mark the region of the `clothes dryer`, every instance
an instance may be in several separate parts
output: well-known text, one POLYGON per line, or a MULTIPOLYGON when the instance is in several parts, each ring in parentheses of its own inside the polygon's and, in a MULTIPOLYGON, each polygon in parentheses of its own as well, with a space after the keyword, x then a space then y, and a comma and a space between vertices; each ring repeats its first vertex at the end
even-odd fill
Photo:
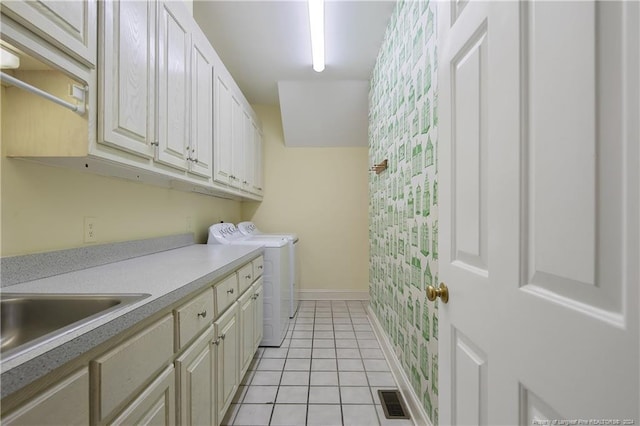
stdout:
POLYGON ((263 300, 264 313, 263 324, 263 339, 260 346, 280 346, 285 338, 290 322, 290 272, 291 268, 290 264, 291 242, 284 238, 257 239, 241 234, 233 223, 220 223, 210 226, 208 236, 208 244, 245 245, 264 247, 263 300))
POLYGON ((290 265, 291 269, 290 274, 291 283, 290 288, 290 317, 293 318, 297 311, 299 304, 300 272, 300 260, 298 248, 299 239, 297 235, 292 233, 276 233, 274 234, 261 232, 254 223, 250 221, 239 222, 237 226, 238 230, 244 235, 256 238, 285 238, 291 242, 290 251, 290 256, 291 260, 290 265))

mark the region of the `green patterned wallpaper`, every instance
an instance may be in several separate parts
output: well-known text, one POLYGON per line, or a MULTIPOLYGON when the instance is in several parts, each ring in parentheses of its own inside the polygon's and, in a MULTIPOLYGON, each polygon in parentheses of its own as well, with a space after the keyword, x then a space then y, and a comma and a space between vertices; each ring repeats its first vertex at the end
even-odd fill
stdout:
POLYGON ((384 41, 373 72, 369 97, 369 157, 371 165, 389 159, 389 168, 379 175, 371 173, 369 184, 370 195, 369 218, 370 248, 370 291, 371 307, 386 331, 405 372, 433 423, 438 425, 438 304, 427 300, 425 288, 438 282, 438 188, 437 177, 438 121, 437 68, 435 1, 401 1, 396 6, 387 28, 384 41))

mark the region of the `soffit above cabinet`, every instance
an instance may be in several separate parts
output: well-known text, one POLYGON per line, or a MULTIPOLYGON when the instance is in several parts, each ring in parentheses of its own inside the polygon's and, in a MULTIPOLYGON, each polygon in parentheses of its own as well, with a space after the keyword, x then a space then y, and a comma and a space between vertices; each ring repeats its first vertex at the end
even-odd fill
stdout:
POLYGON ((369 81, 356 80, 352 81, 320 81, 316 82, 300 81, 280 81, 278 85, 285 145, 293 147, 319 147, 368 146, 368 99, 369 81))

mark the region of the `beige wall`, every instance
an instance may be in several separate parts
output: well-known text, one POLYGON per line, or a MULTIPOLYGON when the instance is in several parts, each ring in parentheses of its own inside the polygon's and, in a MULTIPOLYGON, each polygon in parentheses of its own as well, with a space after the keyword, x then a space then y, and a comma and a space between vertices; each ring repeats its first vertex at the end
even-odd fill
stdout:
POLYGON ((240 203, 211 197, 94 175, 12 159, 2 158, 2 223, 2 256, 48 251, 84 246, 84 217, 96 217, 97 243, 132 240, 195 231, 197 242, 206 243, 208 225, 221 220, 234 222, 240 218, 240 203))
POLYGON ((301 290, 368 291, 368 148, 285 148, 279 106, 253 105, 254 109, 262 122, 264 135, 265 193, 263 203, 243 203, 242 212, 243 219, 254 221, 261 230, 268 232, 294 232, 300 237, 301 279, 301 290))

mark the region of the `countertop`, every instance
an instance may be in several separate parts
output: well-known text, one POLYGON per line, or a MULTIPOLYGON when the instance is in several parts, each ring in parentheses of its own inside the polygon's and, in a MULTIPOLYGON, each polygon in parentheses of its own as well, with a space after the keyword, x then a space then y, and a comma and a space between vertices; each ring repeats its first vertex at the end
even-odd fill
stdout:
POLYGON ((20 355, 0 362, 1 399, 6 397, 120 333, 125 331, 190 294, 202 289, 264 252, 261 247, 250 246, 194 245, 165 251, 10 286, 1 288, 3 293, 149 293, 149 297, 121 308, 53 340, 38 346, 20 355))

